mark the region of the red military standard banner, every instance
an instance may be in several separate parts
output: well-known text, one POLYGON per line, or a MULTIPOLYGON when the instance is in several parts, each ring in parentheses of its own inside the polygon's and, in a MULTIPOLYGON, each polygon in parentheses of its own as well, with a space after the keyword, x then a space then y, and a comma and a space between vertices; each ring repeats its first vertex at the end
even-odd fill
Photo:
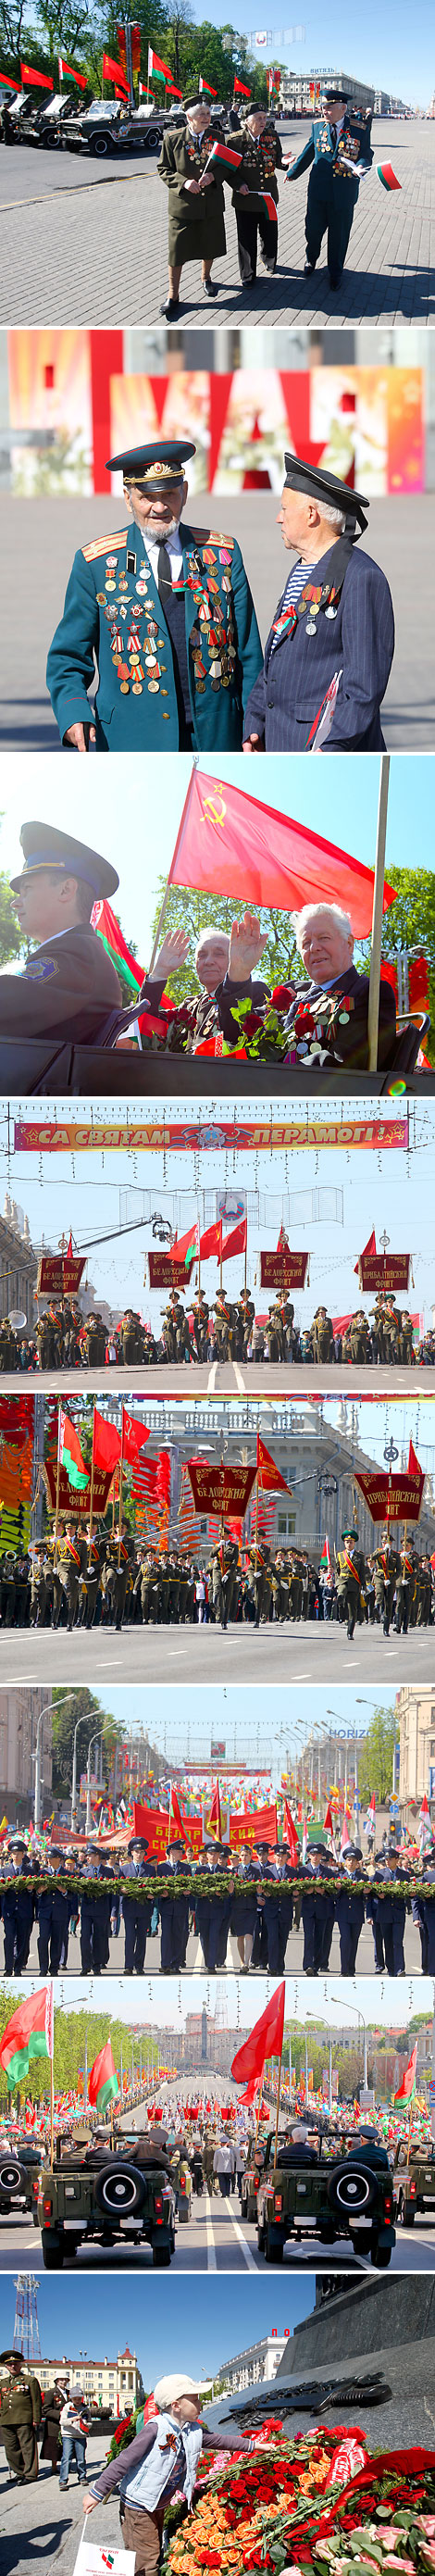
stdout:
POLYGON ((354 1473, 354 1481, 366 1503, 373 1522, 418 1522, 422 1506, 425 1478, 415 1454, 412 1441, 409 1442, 408 1472, 390 1476, 382 1471, 363 1473, 354 1473))
POLYGON ((410 1282, 411 1260, 410 1254, 375 1254, 362 1253, 359 1257, 357 1266, 359 1287, 364 1291, 382 1291, 386 1293, 400 1289, 408 1292, 410 1282))
POLYGON ((63 1297, 78 1291, 86 1264, 86 1256, 47 1255, 41 1257, 38 1267, 36 1294, 59 1294, 63 1297))
MULTIPOLYGON (((70 1483, 65 1467, 61 1465, 59 1471, 59 1510, 61 1518, 67 1516, 73 1519, 89 1520, 90 1502, 91 1473, 89 1469, 89 1481, 85 1489, 74 1488, 70 1483)), ((93 1487, 93 1519, 104 1516, 113 1479, 113 1470, 104 1472, 94 1468, 93 1487)), ((58 1469, 56 1460, 46 1460, 44 1468, 44 1475, 48 1492, 51 1511, 56 1511, 58 1469)))
POLYGON ((243 1517, 246 1512, 256 1475, 256 1465, 249 1468, 219 1465, 197 1459, 186 1461, 196 1509, 199 1513, 215 1513, 223 1517, 233 1512, 243 1517))
POLYGON ((260 1256, 260 1287, 289 1288, 304 1288, 308 1269, 309 1254, 292 1252, 287 1249, 262 1252, 260 1256))
MULTIPOLYGON (((150 1808, 134 1801, 133 1808, 133 1833, 142 1837, 149 1843, 150 1855, 160 1858, 165 1858, 168 1850, 169 1820, 168 1812, 150 1808)), ((185 1828, 192 1850, 197 1853, 201 1849, 203 1837, 202 1826, 202 1817, 189 1815, 184 1818, 185 1828)))
MULTIPOLYGON (((188 1286, 191 1274, 191 1264, 188 1271, 181 1262, 171 1260, 171 1255, 155 1252, 150 1250, 147 1255, 149 1270, 149 1282, 150 1288, 165 1288, 188 1286)), ((147 1284, 145 1271, 144 1284, 147 1284)))
POLYGON ((259 1842, 266 1842, 275 1847, 277 1843, 277 1815, 276 1804, 252 1811, 236 1812, 230 1816, 230 1847, 239 1850, 248 1844, 254 1848, 259 1842))

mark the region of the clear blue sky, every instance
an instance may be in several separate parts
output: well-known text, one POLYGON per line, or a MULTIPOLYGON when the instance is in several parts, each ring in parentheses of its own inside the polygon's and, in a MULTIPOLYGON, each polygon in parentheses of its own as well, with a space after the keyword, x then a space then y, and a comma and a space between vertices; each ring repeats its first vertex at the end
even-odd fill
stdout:
MULTIPOLYGON (((216 2008, 217 1984, 203 1973, 202 1977, 162 1978, 144 1975, 139 1989, 137 1982, 104 1976, 97 1991, 91 1979, 60 1978, 54 1981, 55 2004, 63 2002, 64 2009, 81 2011, 88 2004, 88 2063, 91 2064, 92 2016, 107 2010, 108 2028, 111 2019, 122 2020, 128 2028, 145 2028, 156 2033, 182 2032, 188 2012, 199 2012, 205 1999, 213 2019, 216 2008)), ((301 2026, 313 2021, 332 2031, 342 2031, 358 2020, 358 2009, 369 2025, 403 2031, 414 2012, 432 2014, 434 1999, 433 1981, 428 1978, 393 1980, 387 1978, 359 1977, 353 1980, 332 1976, 319 1979, 286 1977, 286 2019, 296 2019, 301 2026)), ((263 2011, 276 1981, 257 1976, 247 1983, 232 1974, 220 1982, 220 1997, 226 1997, 227 2026, 236 2033, 239 2026, 250 2029, 263 2011)), ((30 1992, 38 1991, 38 1979, 30 1980, 30 1992)))
MULTIPOLYGON (((43 819, 77 835, 108 858, 120 873, 120 897, 115 900, 125 937, 135 941, 140 963, 146 967, 151 951, 151 923, 155 907, 157 879, 169 870, 191 770, 190 757, 182 754, 172 761, 156 753, 144 763, 143 755, 131 755, 127 765, 119 757, 105 773, 99 760, 60 761, 47 754, 27 754, 24 769, 21 756, 11 753, 1 764, 0 801, 4 816, 0 834, 0 870, 16 875, 21 865, 19 833, 22 822, 30 817, 43 819)), ((217 763, 215 756, 202 759, 200 768, 210 776, 227 781, 328 837, 366 866, 374 863, 380 761, 355 755, 352 764, 352 790, 350 796, 348 763, 337 754, 321 764, 295 755, 291 761, 271 755, 251 763, 248 783, 243 756, 234 754, 217 763)), ((386 864, 407 865, 420 858, 426 869, 434 867, 432 759, 403 756, 391 762, 386 864)))
POLYGON ((185 1760, 188 1768, 188 1746, 192 1762, 210 1760, 211 1738, 226 1742, 227 1760, 271 1762, 274 1785, 278 1787, 282 1771, 286 1766, 286 1749, 296 1745, 295 1725, 302 1713, 306 1735, 319 1723, 326 1732, 365 1731, 379 1702, 394 1706, 394 1695, 383 1683, 380 1670, 379 1691, 359 1698, 353 1690, 336 1687, 332 1693, 333 1710, 331 1715, 328 1689, 305 1688, 302 1701, 296 1690, 281 1688, 274 1690, 273 1697, 260 1685, 252 1694, 252 1688, 225 1686, 204 1691, 178 1686, 176 1694, 166 1684, 157 1690, 146 1685, 109 1689, 97 1695, 101 1705, 125 1730, 126 1734, 146 1731, 158 1751, 177 1761, 185 1760))
MULTIPOLYGON (((38 2282, 38 2311, 41 2347, 46 2358, 75 2360, 113 2358, 128 2345, 136 2353, 148 2391, 165 2371, 185 2369, 191 2377, 215 2375, 221 2364, 273 2329, 294 2328, 315 2304, 315 2279, 311 2274, 299 2282, 264 2282, 227 2275, 213 2279, 189 2277, 136 2278, 108 2271, 105 2275, 38 2282)), ((15 2291, 12 2279, 2 2276, 2 2348, 14 2334, 15 2291)))
MULTIPOLYGON (((376 0, 368 0, 362 19, 354 22, 348 11, 333 5, 326 18, 319 7, 304 18, 304 10, 288 12, 276 5, 267 11, 267 24, 274 41, 256 59, 283 61, 290 70, 309 72, 311 68, 342 68, 344 72, 403 98, 406 104, 429 105, 433 87, 433 33, 429 0, 419 0, 415 13, 411 13, 404 0, 384 0, 381 12, 376 6, 376 0), (304 25, 305 42, 287 45, 277 41, 276 30, 286 25, 304 25)), ((254 14, 248 0, 244 0, 238 13, 240 33, 251 33, 254 14)), ((211 0, 207 15, 214 26, 221 24, 216 0, 211 0)), ((197 23, 202 19, 201 0, 194 0, 194 16, 197 23)))
MULTIPOLYGON (((262 1196, 261 1216, 248 1221, 248 1284, 254 1289, 259 1247, 274 1247, 283 1215, 292 1244, 310 1252, 310 1286, 294 1299, 297 1322, 309 1319, 322 1295, 334 1315, 348 1312, 359 1302, 369 1312, 374 1299, 360 1297, 353 1266, 374 1225, 378 1241, 386 1228, 392 1250, 412 1250, 414 1282, 409 1301, 411 1309, 431 1324, 435 1279, 435 1101, 412 1104, 410 1154, 324 1151, 261 1158, 257 1184, 262 1196), (319 1189, 330 1194, 313 1207, 307 1194, 319 1189)), ((198 1211, 203 1216, 202 1193, 226 1190, 234 1184, 233 1161, 222 1152, 199 1151, 195 1166, 192 1154, 167 1156, 165 1178, 162 1157, 124 1154, 77 1156, 73 1177, 70 1156, 16 1154, 9 1173, 6 1118, 0 1122, 0 1206, 7 1186, 27 1215, 32 1242, 56 1248, 63 1233, 71 1227, 78 1250, 93 1242, 87 1261, 97 1300, 104 1298, 115 1312, 125 1303, 134 1306, 160 1334, 163 1291, 149 1291, 146 1255, 154 1240, 150 1219, 156 1209, 182 1233, 198 1211), (116 1240, 97 1242, 111 1234, 116 1240)), ((253 1156, 239 1152, 235 1187, 253 1193, 256 1179, 253 1156)), ((215 1296, 217 1266, 209 1264, 203 1278, 207 1295, 215 1296)), ((228 1266, 228 1291, 231 1297, 239 1282, 240 1260, 228 1266)), ((262 1311, 268 1299, 255 1290, 256 1310, 262 1311)))

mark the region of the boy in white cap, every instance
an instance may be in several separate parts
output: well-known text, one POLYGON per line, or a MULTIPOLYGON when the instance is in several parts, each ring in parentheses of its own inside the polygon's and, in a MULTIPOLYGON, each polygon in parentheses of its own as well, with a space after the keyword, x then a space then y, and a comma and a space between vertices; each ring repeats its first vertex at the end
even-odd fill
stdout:
MULTIPOLYGON (((122 2451, 92 2484, 84 2500, 84 2511, 86 2516, 119 2485, 120 2491, 120 2514, 124 2547, 135 2553, 135 2576, 155 2576, 160 2560, 165 2508, 177 2491, 182 2491, 190 2508, 202 2450, 216 2448, 216 2439, 200 2419, 198 2389, 186 2373, 165 2375, 155 2386, 154 2397, 158 2412, 134 2438, 126 2453, 122 2451)), ((219 2449, 242 2451, 251 2449, 251 2442, 235 2429, 233 2435, 219 2431, 219 2449)))

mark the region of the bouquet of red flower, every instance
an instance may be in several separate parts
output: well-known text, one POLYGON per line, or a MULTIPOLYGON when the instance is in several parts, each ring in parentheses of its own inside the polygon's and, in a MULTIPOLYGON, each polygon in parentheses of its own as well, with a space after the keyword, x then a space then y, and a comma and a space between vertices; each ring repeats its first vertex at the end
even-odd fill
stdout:
POLYGON ((203 2569, 216 2569, 229 2576, 271 2568, 276 2576, 335 2576, 393 2576, 415 2576, 418 2569, 435 2571, 435 2455, 421 2451, 387 2454, 369 2462, 362 2429, 318 2426, 315 2431, 286 2442, 279 2421, 269 2418, 249 2455, 235 2455, 196 2486, 193 2513, 176 2528, 168 2553, 169 2576, 200 2576, 203 2569))

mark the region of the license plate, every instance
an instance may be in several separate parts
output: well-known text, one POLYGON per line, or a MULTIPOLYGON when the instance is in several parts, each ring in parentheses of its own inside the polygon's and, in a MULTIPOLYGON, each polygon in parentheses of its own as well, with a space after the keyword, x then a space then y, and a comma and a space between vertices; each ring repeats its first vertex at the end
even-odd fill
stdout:
POLYGON ((371 2229, 372 2222, 369 2217, 359 2217, 352 2220, 352 2231, 358 2228, 361 2229, 371 2229))

